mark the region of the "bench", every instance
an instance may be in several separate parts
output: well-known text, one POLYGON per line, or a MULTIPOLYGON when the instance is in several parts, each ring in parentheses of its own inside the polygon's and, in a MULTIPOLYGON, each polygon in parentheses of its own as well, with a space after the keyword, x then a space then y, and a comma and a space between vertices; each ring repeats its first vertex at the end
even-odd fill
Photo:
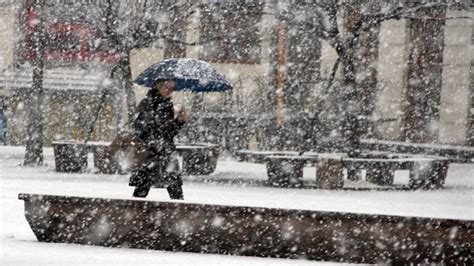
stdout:
MULTIPOLYGON (((98 169, 100 173, 107 174, 114 174, 119 173, 130 167, 131 163, 127 164, 127 160, 121 161, 116 153, 112 152, 108 149, 110 142, 92 142, 84 143, 73 141, 58 141, 53 143, 55 159, 56 171, 61 172, 83 172, 87 167, 87 154, 92 152, 93 156, 94 166, 98 169)), ((220 146, 216 144, 203 143, 197 144, 177 144, 177 151, 183 162, 183 173, 190 175, 207 175, 213 173, 217 164, 217 160, 220 153, 220 146)), ((128 157, 131 155, 126 153, 124 157, 128 157)))
POLYGON ((281 187, 302 187, 303 168, 314 166, 318 169, 318 178, 316 183, 316 187, 330 189, 342 188, 343 184, 339 177, 338 169, 342 171, 341 162, 341 158, 346 155, 342 153, 325 153, 305 152, 304 154, 294 151, 265 151, 239 150, 234 153, 239 161, 245 161, 257 163, 265 163, 267 168, 268 184, 272 186, 281 187))
POLYGON ((342 163, 343 167, 348 170, 348 174, 348 179, 357 180, 357 178, 351 177, 349 175, 353 175, 360 176, 358 171, 362 170, 366 170, 366 180, 375 184, 385 186, 393 185, 394 177, 394 171, 399 170, 409 170, 409 180, 408 187, 412 189, 437 189, 443 187, 445 182, 449 165, 449 159, 435 156, 417 156, 402 154, 391 154, 377 157, 376 156, 363 158, 343 158, 342 163))
POLYGON ((208 175, 214 172, 216 167, 218 158, 220 153, 220 146, 216 144, 203 143, 201 144, 177 144, 177 150, 179 154, 183 159, 183 173, 190 175, 208 175))
POLYGON ((395 153, 440 156, 450 159, 451 162, 464 163, 474 163, 474 147, 458 145, 437 144, 425 143, 412 143, 393 141, 389 141, 373 139, 361 139, 360 143, 361 149, 371 151, 379 151, 395 153))
POLYGON ((285 155, 271 155, 266 157, 266 161, 268 180, 270 185, 280 187, 302 187, 303 167, 310 165, 315 165, 317 170, 316 177, 316 187, 326 189, 339 189, 343 187, 343 169, 347 170, 348 179, 353 180, 357 180, 360 175, 360 170, 366 170, 366 180, 375 184, 385 186, 393 185, 394 171, 399 170, 409 170, 409 180, 408 187, 411 189, 434 189, 441 188, 445 182, 449 165, 449 160, 445 158, 432 156, 417 156, 402 154, 387 154, 379 153, 377 154, 367 154, 363 157, 357 158, 350 158, 344 155, 338 154, 285 155))
POLYGON ((342 173, 342 162, 343 154, 333 153, 310 153, 303 155, 273 155, 267 156, 265 160, 267 169, 268 180, 270 185, 280 187, 302 187, 303 168, 306 166, 315 166, 317 170, 316 187, 327 189, 335 189, 343 187, 342 173))
POLYGON ((303 172, 303 168, 309 164, 313 163, 317 157, 313 156, 306 156, 290 155, 267 155, 265 159, 267 171, 268 181, 270 185, 280 187, 300 187, 304 184, 302 182, 303 172))
POLYGON ((57 172, 82 172, 86 170, 87 166, 87 157, 88 151, 87 147, 83 143, 72 141, 60 141, 52 143, 54 152, 55 168, 57 172))

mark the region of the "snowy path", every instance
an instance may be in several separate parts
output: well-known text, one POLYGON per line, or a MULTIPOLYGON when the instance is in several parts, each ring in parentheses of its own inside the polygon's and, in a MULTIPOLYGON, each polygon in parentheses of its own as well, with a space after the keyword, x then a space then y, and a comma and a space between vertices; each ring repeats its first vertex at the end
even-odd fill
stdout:
MULTIPOLYGON (((131 199, 132 188, 127 186, 128 177, 124 175, 70 174, 61 174, 53 172, 52 150, 46 150, 46 166, 37 168, 19 167, 23 154, 23 148, 2 146, 0 150, 0 186, 1 192, 0 213, 1 217, 0 232, 0 265, 39 263, 37 264, 87 264, 83 259, 94 258, 93 264, 109 264, 118 262, 124 264, 170 263, 217 264, 306 264, 306 261, 269 259, 211 255, 202 255, 153 251, 116 249, 59 244, 38 243, 24 218, 23 202, 17 199, 18 193, 27 193, 116 198, 131 199)), ((186 177, 184 187, 186 202, 267 207, 370 213, 474 220, 474 165, 452 165, 449 170, 446 188, 438 191, 426 191, 368 190, 372 185, 362 182, 349 184, 345 190, 335 191, 308 189, 282 189, 266 187, 261 185, 266 176, 266 171, 263 165, 222 160, 214 174, 206 178, 208 183, 197 182, 203 178, 186 177)), ((146 200, 169 201, 168 196, 165 189, 153 189, 146 200)), ((305 172, 305 181, 310 183, 314 174, 314 169, 308 168, 305 172)), ((406 177, 401 173, 396 175, 396 181, 404 182, 406 177)))

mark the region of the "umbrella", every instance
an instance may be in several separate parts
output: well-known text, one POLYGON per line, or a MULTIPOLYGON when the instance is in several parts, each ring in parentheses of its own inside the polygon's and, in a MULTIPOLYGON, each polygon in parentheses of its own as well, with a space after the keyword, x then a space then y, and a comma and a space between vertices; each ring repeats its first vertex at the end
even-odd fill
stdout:
POLYGON ((210 64, 201 60, 185 58, 171 58, 152 65, 144 71, 135 79, 135 83, 143 86, 153 88, 157 79, 170 79, 175 81, 176 83, 175 91, 209 92, 218 92, 232 89, 232 87, 227 79, 221 74, 210 64))

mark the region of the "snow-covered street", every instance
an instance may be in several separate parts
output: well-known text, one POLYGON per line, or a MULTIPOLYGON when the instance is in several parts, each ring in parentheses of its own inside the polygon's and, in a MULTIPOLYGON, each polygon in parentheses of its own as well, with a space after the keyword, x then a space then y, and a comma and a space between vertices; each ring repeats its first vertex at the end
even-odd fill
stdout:
MULTIPOLYGON (((127 185, 128 175, 102 175, 94 174, 94 169, 88 169, 88 173, 80 174, 63 174, 55 173, 52 149, 45 149, 46 166, 28 168, 19 166, 25 148, 2 146, 0 150, 1 192, 1 265, 19 264, 152 264, 161 263, 182 264, 191 262, 195 264, 272 264, 305 264, 310 262, 299 260, 289 260, 181 253, 156 251, 130 250, 62 244, 38 243, 24 216, 23 201, 17 199, 18 193, 27 193, 114 198, 131 199, 132 188, 127 185)), ((215 173, 207 177, 185 177, 184 189, 186 202, 233 205, 240 206, 260 206, 278 208, 289 208, 414 216, 463 219, 474 220, 474 165, 452 164, 449 170, 446 186, 443 190, 423 191, 389 190, 371 185, 365 182, 349 183, 344 190, 335 191, 311 189, 291 189, 273 188, 265 186, 266 170, 264 165, 234 161, 223 157, 219 162, 215 173)), ((169 201, 168 196, 165 189, 153 189, 146 200, 169 201)), ((306 184, 311 185, 315 169, 305 168, 304 178, 306 184)), ((406 181, 405 173, 398 171, 394 181, 401 183, 406 181)))

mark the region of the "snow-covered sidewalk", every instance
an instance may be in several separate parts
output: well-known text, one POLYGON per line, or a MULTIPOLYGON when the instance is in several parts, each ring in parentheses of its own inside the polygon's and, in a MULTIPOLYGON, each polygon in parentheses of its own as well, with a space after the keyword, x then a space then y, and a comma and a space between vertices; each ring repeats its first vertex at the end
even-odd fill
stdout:
MULTIPOLYGON (((1 193, 0 212, 1 219, 0 230, 0 265, 21 264, 152 264, 164 263, 185 264, 277 264, 305 264, 307 261, 253 258, 213 255, 202 255, 153 251, 131 250, 44 243, 37 242, 24 217, 23 202, 17 199, 18 193, 28 193, 96 197, 131 199, 132 188, 128 186, 128 175, 104 175, 94 174, 92 169, 82 174, 66 174, 54 172, 54 164, 52 150, 46 148, 45 155, 46 166, 30 168, 20 166, 25 148, 0 146, 0 189, 1 193)), ((224 158, 219 162, 215 173, 207 177, 185 177, 184 193, 186 202, 247 206, 253 206, 367 213, 461 219, 474 220, 474 165, 452 164, 449 170, 446 186, 443 190, 424 191, 387 190, 383 189, 373 190, 374 186, 363 182, 349 183, 344 190, 335 191, 311 189, 287 189, 267 187, 263 185, 266 175, 265 165, 239 162, 224 158)), ((153 189, 146 200, 169 201, 168 196, 165 189, 153 189)), ((310 185, 315 175, 315 168, 305 168, 304 181, 310 185)), ((405 182, 407 178, 406 173, 401 172, 396 174, 396 182, 405 182)))

